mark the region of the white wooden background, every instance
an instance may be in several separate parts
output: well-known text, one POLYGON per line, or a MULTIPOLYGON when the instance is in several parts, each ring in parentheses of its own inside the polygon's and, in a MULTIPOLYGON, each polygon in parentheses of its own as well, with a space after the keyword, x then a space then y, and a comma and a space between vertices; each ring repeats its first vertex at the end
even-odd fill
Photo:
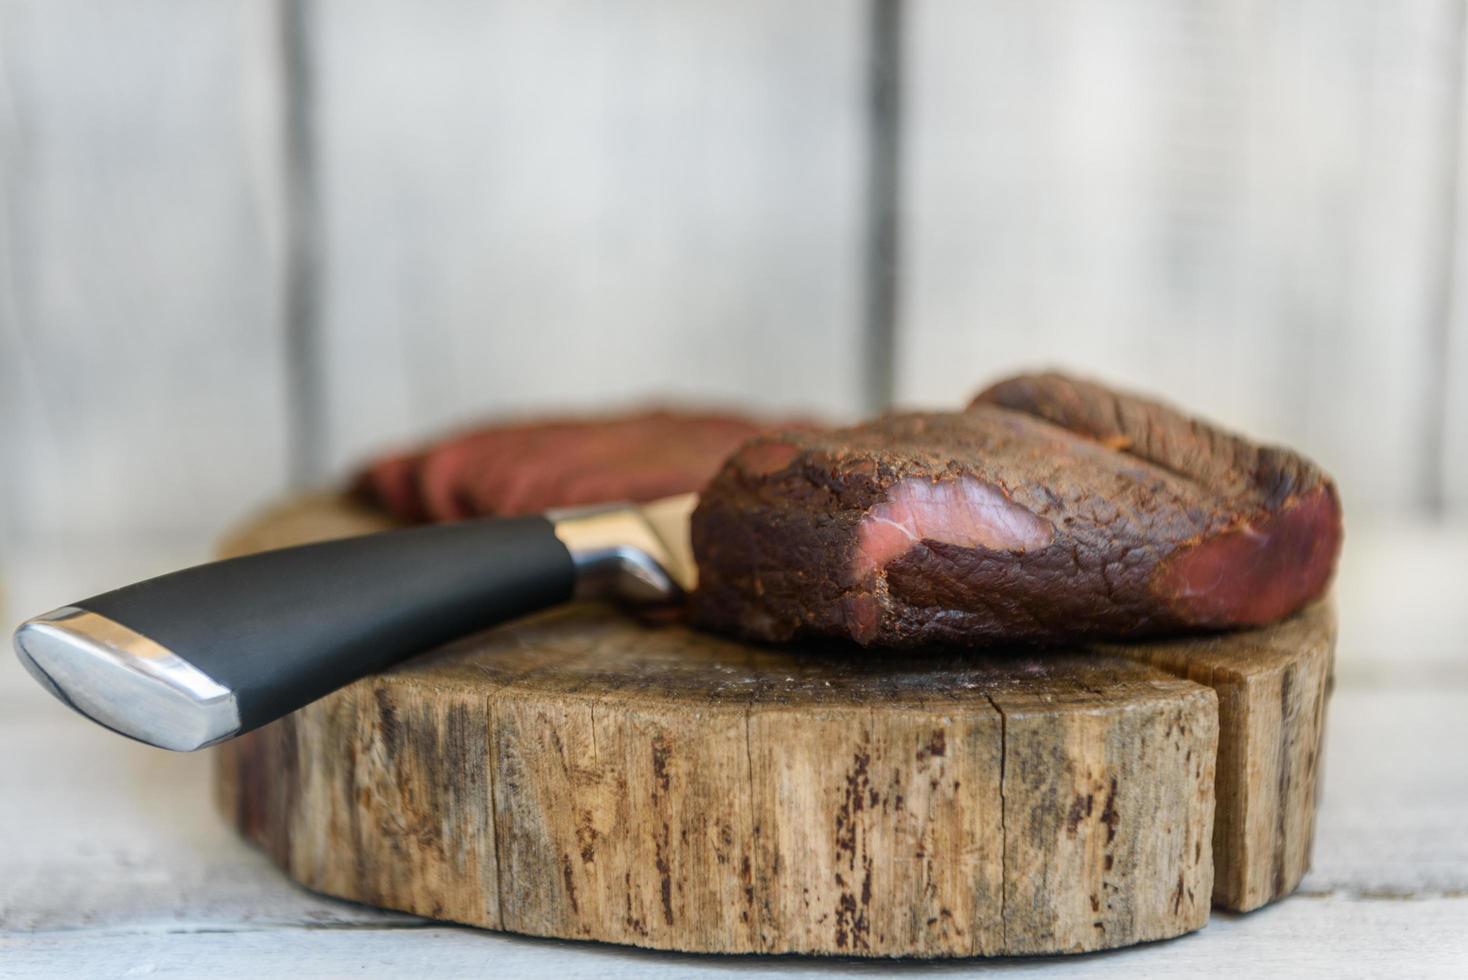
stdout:
MULTIPOLYGON (((1343 629, 1320 858, 1306 898, 1245 919, 1220 919, 1200 938, 1070 965, 1084 974, 1274 966, 1335 977, 1388 970, 1461 976, 1468 924, 1468 787, 1457 759, 1468 692, 1468 164, 1464 0, 610 0, 0 0, 0 623, 203 556, 219 529, 269 496, 339 476, 372 451, 486 414, 676 398, 853 417, 882 403, 949 406, 1006 371, 1054 364, 1160 392, 1255 434, 1303 447, 1340 477, 1351 529, 1339 586, 1343 629)), ((206 813, 197 760, 153 754, 76 724, 4 661, 0 678, 0 971, 235 975, 483 967, 592 975, 761 969, 759 962, 628 958, 404 923, 295 892, 206 813)))
POLYGON ((1468 257, 1462 201, 1463 0, 1045 0, 919 0, 900 17, 896 301, 892 359, 868 366, 872 0, 682 4, 674 0, 209 0, 0 0, 0 546, 26 539, 151 530, 202 534, 292 482, 332 478, 373 450, 488 413, 676 397, 850 416, 870 406, 886 373, 901 404, 953 405, 996 374, 1054 363, 1162 392, 1247 430, 1304 447, 1339 475, 1351 514, 1463 511, 1468 501, 1468 257))

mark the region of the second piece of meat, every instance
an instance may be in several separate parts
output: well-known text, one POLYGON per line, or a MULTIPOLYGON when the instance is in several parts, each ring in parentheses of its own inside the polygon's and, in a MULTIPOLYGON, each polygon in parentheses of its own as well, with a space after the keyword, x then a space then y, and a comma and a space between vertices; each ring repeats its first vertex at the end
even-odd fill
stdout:
POLYGON ((381 457, 357 477, 357 493, 405 522, 449 521, 484 515, 514 516, 558 508, 618 501, 644 502, 699 489, 717 470, 723 460, 748 438, 771 427, 768 423, 735 415, 693 411, 653 410, 629 414, 529 420, 492 425, 461 433, 418 451, 381 457))

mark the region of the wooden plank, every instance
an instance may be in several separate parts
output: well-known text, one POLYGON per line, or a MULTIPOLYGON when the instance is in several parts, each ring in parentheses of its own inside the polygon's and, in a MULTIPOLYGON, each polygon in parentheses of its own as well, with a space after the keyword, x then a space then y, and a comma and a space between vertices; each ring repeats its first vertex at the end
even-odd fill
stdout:
MULTIPOLYGON (((1468 445, 1468 214, 1458 224, 1463 238, 1456 247, 1465 256, 1462 272, 1458 273, 1457 281, 1464 293, 1459 301, 1461 312, 1455 313, 1450 328, 1447 353, 1448 365, 1444 372, 1446 381, 1444 405, 1443 434, 1441 445, 1444 511, 1460 524, 1468 521, 1468 453, 1462 449, 1468 445)), ((1466 190, 1468 190, 1468 176, 1464 176, 1466 190)))
POLYGON ((271 5, 153 0, 126 5, 62 0, 0 5, 0 420, 7 465, 0 481, 0 537, 114 533, 121 529, 209 528, 283 485, 286 435, 277 313, 278 184, 274 22, 271 5))
POLYGON ((978 4, 925 0, 912 9, 903 270, 898 395, 905 402, 953 404, 990 377, 1025 366, 1056 364, 1160 393, 1251 433, 1300 445, 1338 475, 1349 510, 1394 509, 1421 502, 1423 394, 1441 265, 1443 195, 1452 135, 1441 124, 1456 93, 1453 5, 1443 2, 1271 3, 978 4))
POLYGON ((1304 893, 1390 898, 1439 895, 1468 896, 1468 832, 1464 832, 1462 815, 1468 803, 1468 765, 1437 766, 1429 759, 1408 758, 1401 747, 1414 744, 1456 746, 1468 744, 1468 685, 1435 684, 1396 690, 1380 682, 1371 686, 1337 688, 1330 709, 1331 718, 1324 756, 1324 776, 1313 869, 1301 886, 1304 893))
POLYGON ((324 1, 315 17, 326 268, 323 301, 331 471, 382 445, 485 413, 673 397, 839 412, 859 405, 860 235, 864 4, 853 0, 793 5, 767 0, 709 8, 662 0, 637 0, 612 7, 586 0, 539 3, 324 1))
POLYGON ((1340 651, 1335 669, 1341 683, 1462 687, 1468 684, 1468 657, 1464 656, 1464 637, 1468 635, 1468 576, 1462 575, 1463 555, 1468 554, 1468 519, 1468 515, 1447 521, 1405 520, 1350 522, 1335 589, 1340 622, 1340 651))
MULTIPOLYGON (((1451 252, 1445 272, 1448 277, 1443 298, 1445 322, 1437 339, 1439 347, 1433 354, 1441 361, 1433 366, 1441 373, 1432 389, 1441 402, 1442 416, 1435 431, 1440 440, 1436 448, 1440 455, 1437 465, 1429 471, 1443 482, 1439 490, 1444 514, 1461 520, 1468 519, 1468 454, 1463 451, 1468 445, 1468 372, 1468 58, 1460 66, 1458 110, 1448 122, 1456 124, 1458 137, 1454 192, 1456 197, 1454 210, 1447 216, 1451 223, 1447 244, 1451 252)), ((1468 37, 1462 43, 1468 48, 1468 37)))
MULTIPOLYGON (((135 969, 153 976, 253 980, 261 975, 394 977, 427 973, 445 977, 480 977, 488 967, 507 976, 561 980, 620 980, 624 978, 725 978, 731 975, 870 978, 873 966, 844 960, 759 957, 717 958, 544 941, 435 925, 427 928, 257 928, 221 934, 215 929, 107 929, 0 936, 0 955, 17 975, 94 977, 135 969)), ((1028 958, 922 965, 921 975, 968 975, 976 971, 1021 974, 1053 969, 1080 980, 1126 980, 1142 975, 1174 975, 1231 980, 1244 971, 1280 970, 1284 976, 1326 979, 1399 975, 1458 980, 1468 949, 1462 922, 1468 914, 1468 897, 1395 901, 1360 901, 1341 898, 1291 901, 1258 915, 1218 918, 1203 932, 1180 940, 1082 958, 1028 958)), ((882 972, 901 971, 903 963, 883 963, 882 972)))

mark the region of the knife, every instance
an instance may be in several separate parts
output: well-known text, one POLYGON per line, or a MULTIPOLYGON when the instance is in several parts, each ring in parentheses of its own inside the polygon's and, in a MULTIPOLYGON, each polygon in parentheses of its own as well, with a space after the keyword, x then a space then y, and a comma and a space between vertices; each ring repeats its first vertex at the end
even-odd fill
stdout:
POLYGON ((340 687, 447 641, 574 598, 608 597, 635 604, 675 603, 694 587, 696 577, 687 524, 698 496, 686 494, 642 505, 621 504, 409 528, 285 548, 191 567, 86 599, 27 620, 15 631, 14 646, 26 669, 61 702, 115 732, 166 749, 189 751, 221 742, 268 723, 340 687))

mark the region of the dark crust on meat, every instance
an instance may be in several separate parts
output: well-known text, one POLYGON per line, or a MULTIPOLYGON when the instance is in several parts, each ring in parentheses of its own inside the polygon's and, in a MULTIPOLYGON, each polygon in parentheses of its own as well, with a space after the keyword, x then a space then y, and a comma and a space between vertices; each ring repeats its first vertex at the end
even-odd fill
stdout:
POLYGON ((1340 509, 1334 486, 1318 468, 1294 452, 1258 446, 1158 403, 1052 373, 1011 379, 987 390, 963 413, 890 415, 854 428, 763 436, 743 446, 708 487, 693 518, 693 542, 701 573, 692 616, 703 626, 770 642, 808 635, 847 637, 868 645, 1047 643, 1098 637, 1127 637, 1264 622, 1296 610, 1326 589, 1340 544, 1340 509), (875 568, 858 560, 862 521, 902 483, 918 479, 931 484, 977 481, 1054 529, 1039 546, 991 549, 925 539, 875 568))

